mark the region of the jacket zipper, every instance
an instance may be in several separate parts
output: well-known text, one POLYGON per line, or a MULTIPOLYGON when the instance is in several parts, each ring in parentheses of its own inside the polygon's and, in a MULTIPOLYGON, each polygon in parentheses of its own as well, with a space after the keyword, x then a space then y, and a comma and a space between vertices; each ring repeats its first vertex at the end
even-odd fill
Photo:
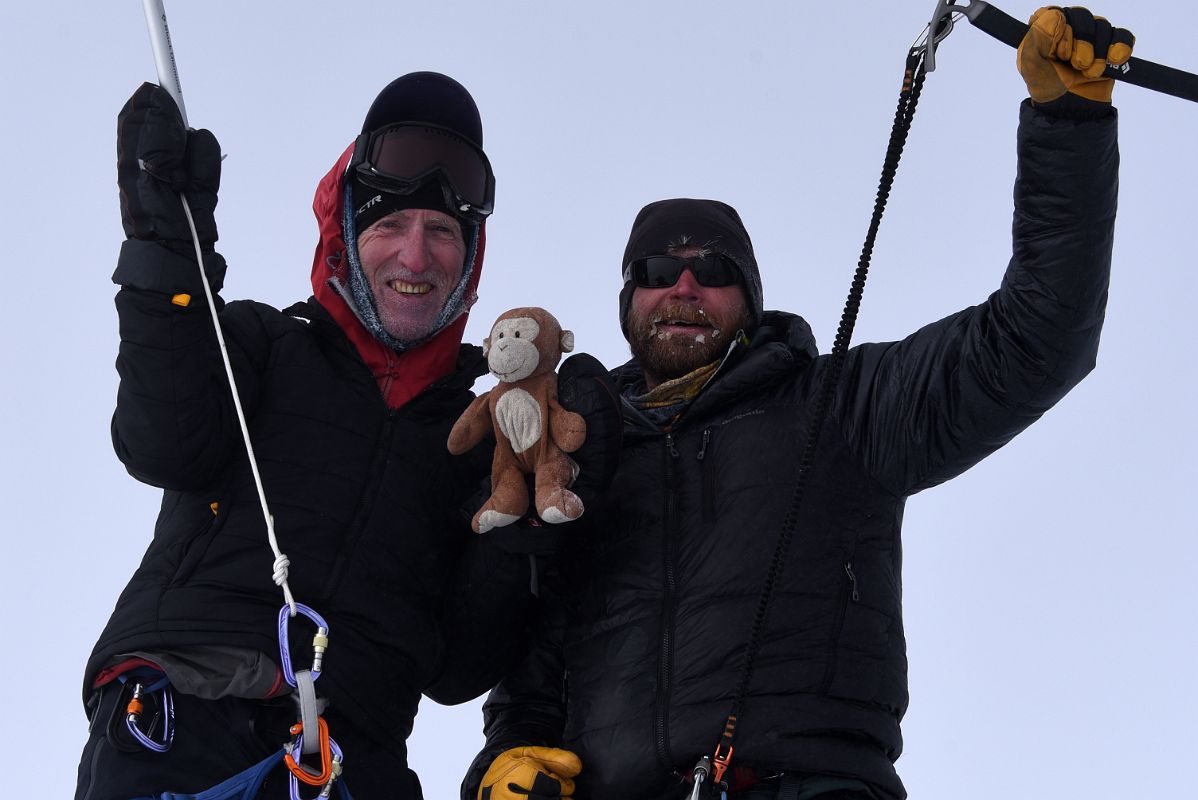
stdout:
POLYGON ((851 587, 851 600, 854 602, 859 602, 860 598, 858 591, 857 579, 852 567, 851 560, 844 563, 844 569, 850 581, 851 587))
POLYGON ((663 574, 665 586, 662 609, 660 655, 657 693, 656 740, 658 758, 665 769, 674 772, 673 761, 670 751, 668 729, 668 717, 672 668, 672 646, 676 581, 673 548, 676 511, 673 487, 673 461, 679 457, 672 435, 667 433, 665 439, 665 451, 663 455, 664 476, 663 545, 663 574))
POLYGON ((347 563, 368 522, 377 498, 384 472, 384 464, 391 454, 391 443, 400 409, 388 408, 375 443, 375 447, 368 470, 367 477, 356 505, 358 512, 351 521, 345 537, 345 542, 338 555, 337 560, 326 581, 324 589, 326 595, 331 595, 338 586, 347 563))
MULTIPOLYGON (((702 466, 702 489, 701 506, 702 520, 711 521, 715 519, 715 495, 716 491, 714 459, 708 459, 702 466)), ((703 432, 701 447, 696 457, 698 461, 703 462, 707 459, 708 450, 712 437, 712 428, 706 428, 703 432)))
POLYGON ((827 694, 835 677, 838 651, 849 603, 856 603, 860 601, 860 597, 857 577, 850 557, 843 562, 842 567, 846 576, 836 609, 836 616, 833 629, 835 633, 829 642, 825 675, 821 685, 821 694, 827 694))

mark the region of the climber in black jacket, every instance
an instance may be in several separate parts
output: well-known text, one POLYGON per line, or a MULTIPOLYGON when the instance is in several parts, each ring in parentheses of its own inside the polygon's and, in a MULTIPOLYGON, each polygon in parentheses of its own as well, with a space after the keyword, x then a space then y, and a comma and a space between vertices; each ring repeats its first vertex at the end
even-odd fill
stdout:
MULTIPOLYGON (((728 715, 761 585, 788 508, 827 357, 818 355, 808 324, 793 314, 764 310, 760 276, 748 235, 735 210, 717 201, 678 199, 649 204, 636 218, 624 256, 619 318, 635 359, 614 372, 624 403, 625 433, 620 469, 602 502, 591 504, 561 568, 560 599, 545 615, 537 646, 520 668, 491 693, 484 709, 487 743, 463 784, 462 800, 508 800, 531 788, 538 796, 606 800, 686 797, 690 769, 716 746, 728 715)), ((893 764, 902 750, 900 723, 909 701, 901 607, 901 525, 906 497, 962 473, 1030 425, 1084 377, 1095 364, 1108 287, 1117 194, 1116 112, 1110 107, 1111 81, 1097 77, 1108 58, 1118 64, 1130 57, 1131 37, 1080 10, 1041 9, 1020 49, 1019 64, 1031 92, 1020 111, 1012 257, 999 290, 982 303, 924 327, 899 342, 862 344, 850 350, 824 426, 788 558, 782 569, 738 728, 729 798, 905 797, 893 764)))

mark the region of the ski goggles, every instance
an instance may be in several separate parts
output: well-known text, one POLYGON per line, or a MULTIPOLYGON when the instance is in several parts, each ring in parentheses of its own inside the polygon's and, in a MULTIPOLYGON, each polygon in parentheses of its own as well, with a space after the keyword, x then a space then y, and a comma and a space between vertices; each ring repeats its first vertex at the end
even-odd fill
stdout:
POLYGON ((739 268, 734 260, 722 253, 713 253, 706 256, 686 258, 666 255, 656 255, 632 260, 625 269, 624 278, 626 282, 630 280, 639 288, 666 288, 676 284, 684 270, 690 269, 697 282, 704 287, 723 287, 738 284, 741 278, 739 268))
POLYGON ((363 183, 373 188, 398 194, 406 194, 416 191, 435 177, 446 190, 458 214, 479 223, 493 212, 494 177, 489 161, 481 148, 455 132, 441 126, 423 123, 403 123, 382 128, 359 136, 348 169, 354 172, 363 183))

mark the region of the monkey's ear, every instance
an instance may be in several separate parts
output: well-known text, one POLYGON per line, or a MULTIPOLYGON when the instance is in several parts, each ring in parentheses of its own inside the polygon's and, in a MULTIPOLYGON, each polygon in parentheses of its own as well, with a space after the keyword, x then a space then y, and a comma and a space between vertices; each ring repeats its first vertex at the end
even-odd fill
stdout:
POLYGON ((485 358, 488 354, 489 356, 490 342, 491 342, 490 337, 486 337, 483 341, 483 354, 485 358))
POLYGON ((566 353, 574 351, 574 336, 571 330, 563 330, 561 333, 560 341, 562 352, 566 353))

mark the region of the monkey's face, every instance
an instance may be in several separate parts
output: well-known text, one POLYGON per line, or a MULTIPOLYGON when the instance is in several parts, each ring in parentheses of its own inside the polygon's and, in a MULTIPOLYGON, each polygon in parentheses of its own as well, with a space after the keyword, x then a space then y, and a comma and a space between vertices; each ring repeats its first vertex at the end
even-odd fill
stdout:
POLYGON ((534 374, 542 358, 536 342, 541 330, 537 321, 529 317, 512 317, 498 320, 484 343, 484 348, 490 372, 503 382, 515 382, 534 374))

